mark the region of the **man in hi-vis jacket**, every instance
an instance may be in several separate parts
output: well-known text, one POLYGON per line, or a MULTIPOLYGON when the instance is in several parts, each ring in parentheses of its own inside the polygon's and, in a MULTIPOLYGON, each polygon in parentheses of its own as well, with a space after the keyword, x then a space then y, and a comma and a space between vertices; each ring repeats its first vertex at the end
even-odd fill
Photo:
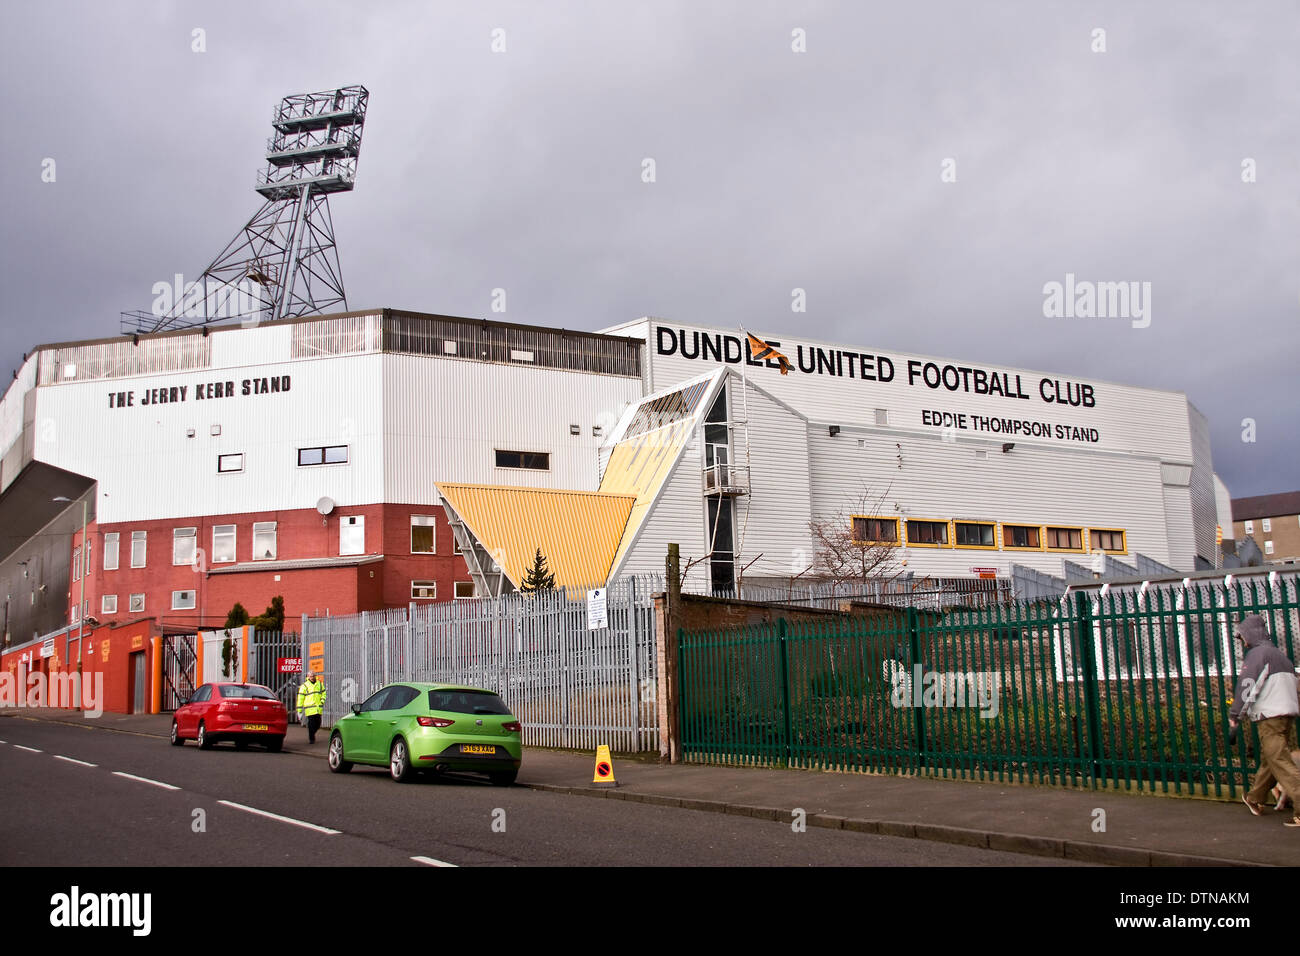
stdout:
POLYGON ((1242 798, 1254 815, 1258 816, 1275 782, 1281 787, 1297 812, 1283 825, 1300 828, 1300 773, 1293 760, 1288 745, 1300 707, 1294 664, 1273 642, 1260 614, 1248 614, 1236 627, 1234 634, 1245 646, 1245 656, 1229 717, 1231 727, 1236 728, 1240 720, 1253 721, 1259 731, 1260 763, 1250 791, 1242 798))

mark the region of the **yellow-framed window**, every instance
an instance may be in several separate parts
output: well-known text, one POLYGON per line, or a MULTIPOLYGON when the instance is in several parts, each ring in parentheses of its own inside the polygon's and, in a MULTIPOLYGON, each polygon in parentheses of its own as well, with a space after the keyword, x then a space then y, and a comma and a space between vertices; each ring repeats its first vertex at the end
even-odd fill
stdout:
POLYGON ((1082 553, 1086 550, 1083 535, 1083 529, 1079 527, 1057 526, 1048 526, 1045 530, 1045 538, 1046 550, 1077 553, 1082 553))
POLYGON ((907 543, 909 547, 920 547, 947 548, 951 547, 951 533, 950 522, 946 520, 940 521, 929 519, 916 519, 908 518, 906 522, 907 543))
POLYGON ((853 542, 860 544, 876 544, 899 545, 899 516, 851 515, 853 542))
POLYGON ((1044 551, 1044 538, 1042 526, 1007 523, 1002 523, 1002 549, 1009 550, 1044 551))
POLYGON ((988 521, 973 521, 954 519, 952 539, 954 547, 959 548, 973 549, 996 550, 998 546, 997 541, 996 522, 988 521))
POLYGON ((1101 528, 1089 528, 1089 535, 1090 546, 1093 551, 1104 551, 1108 553, 1127 554, 1126 531, 1123 529, 1101 528))

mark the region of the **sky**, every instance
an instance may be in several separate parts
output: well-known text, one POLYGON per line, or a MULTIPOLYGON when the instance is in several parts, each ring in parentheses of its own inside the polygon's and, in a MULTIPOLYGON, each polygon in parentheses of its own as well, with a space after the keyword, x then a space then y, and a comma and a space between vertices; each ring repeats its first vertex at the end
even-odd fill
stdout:
POLYGON ((196 277, 260 206, 253 180, 263 161, 272 109, 284 95, 363 83, 371 93, 355 190, 331 201, 350 309, 389 307, 591 331, 646 316, 1030 369, 1183 392, 1210 420, 1215 468, 1235 497, 1300 489, 1300 57, 1300 6, 1286 2, 1072 3, 526 2, 522 3, 74 2, 7 3, 0 53, 6 120, 0 139, 0 374, 37 344, 118 334, 120 312, 151 307, 154 282, 196 277), (1137 283, 1128 315, 1052 315, 1046 287, 1080 281, 1137 283), (505 314, 492 311, 495 289, 505 289, 505 314))

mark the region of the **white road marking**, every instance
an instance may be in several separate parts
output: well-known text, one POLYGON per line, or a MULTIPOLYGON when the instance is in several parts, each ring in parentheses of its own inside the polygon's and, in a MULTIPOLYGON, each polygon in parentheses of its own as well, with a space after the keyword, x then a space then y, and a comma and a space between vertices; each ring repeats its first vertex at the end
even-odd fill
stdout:
POLYGON ((182 789, 176 786, 159 781, 119 771, 114 771, 113 775, 145 783, 169 790, 175 791, 182 789))
POLYGON ((226 806, 286 823, 298 826, 329 835, 339 834, 341 831, 321 826, 230 801, 221 800, 217 802, 226 806))
POLYGON ((54 755, 55 759, 59 759, 68 762, 84 766, 93 768, 97 766, 96 764, 61 755, 54 755))
POLYGON ((458 865, 423 856, 413 856, 409 859, 423 864, 436 867, 453 868, 458 868, 458 865))
POLYGON ((43 753, 43 751, 39 749, 26 746, 22 745, 13 745, 18 749, 36 753, 43 753))

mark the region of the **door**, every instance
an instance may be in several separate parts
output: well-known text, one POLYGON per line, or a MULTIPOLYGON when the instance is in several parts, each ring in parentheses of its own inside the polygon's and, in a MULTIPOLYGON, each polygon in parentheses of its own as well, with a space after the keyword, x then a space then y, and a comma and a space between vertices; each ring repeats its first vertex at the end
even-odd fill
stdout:
POLYGON ((135 714, 147 712, 145 696, 147 686, 146 667, 146 655, 144 651, 131 653, 131 667, 130 671, 132 687, 131 691, 132 707, 131 713, 135 714))
POLYGON ((360 705, 360 711, 345 723, 347 728, 344 739, 346 759, 362 762, 388 758, 387 752, 380 754, 378 750, 378 737, 388 728, 385 720, 380 730, 376 727, 382 717, 391 688, 384 687, 374 694, 360 705))

